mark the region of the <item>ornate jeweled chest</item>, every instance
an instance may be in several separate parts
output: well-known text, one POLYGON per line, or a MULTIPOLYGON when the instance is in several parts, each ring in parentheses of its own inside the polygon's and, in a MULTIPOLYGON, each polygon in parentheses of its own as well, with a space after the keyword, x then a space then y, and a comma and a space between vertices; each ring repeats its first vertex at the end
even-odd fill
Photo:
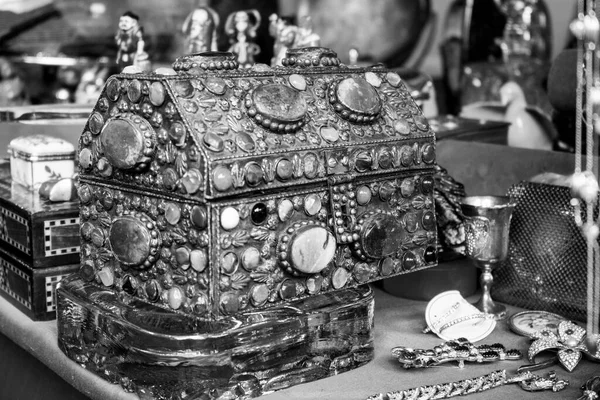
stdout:
POLYGON ((432 196, 432 165, 435 161, 434 135, 397 74, 378 67, 359 69, 340 67, 334 53, 320 47, 290 52, 283 68, 236 69, 234 58, 218 53, 181 57, 174 65, 174 75, 122 75, 109 79, 81 138, 79 154, 83 278, 153 303, 196 315, 222 315, 276 304, 324 292, 350 287, 435 264, 436 225, 432 196))
POLYGON ((80 139, 81 267, 77 276, 64 282, 58 290, 59 345, 71 358, 84 361, 85 366, 112 381, 126 382, 128 390, 144 387, 157 398, 171 398, 171 394, 223 390, 235 397, 252 396, 356 368, 373 357, 373 294, 361 284, 436 265, 436 222, 433 199, 435 152, 435 136, 398 75, 382 67, 352 68, 341 65, 334 52, 321 48, 289 49, 282 68, 257 65, 249 69, 240 69, 231 53, 203 53, 179 58, 170 69, 162 69, 150 74, 122 74, 109 78, 80 139), (91 362, 101 353, 107 362, 91 362), (149 370, 155 381, 146 381, 149 370))

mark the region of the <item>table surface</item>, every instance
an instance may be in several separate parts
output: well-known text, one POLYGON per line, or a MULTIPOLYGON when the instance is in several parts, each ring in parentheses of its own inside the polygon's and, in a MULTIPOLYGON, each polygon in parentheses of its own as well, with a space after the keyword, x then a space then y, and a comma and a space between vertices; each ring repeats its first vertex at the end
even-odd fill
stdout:
MULTIPOLYGON (((523 361, 483 364, 469 364, 463 369, 450 365, 418 370, 404 370, 390 355, 390 348, 401 345, 419 348, 430 348, 443 341, 432 334, 423 334, 425 302, 394 297, 378 288, 374 288, 375 294, 375 359, 363 367, 342 374, 317 381, 299 385, 261 397, 267 400, 290 399, 363 399, 375 393, 406 389, 417 386, 449 382, 479 376, 498 369, 507 369, 511 374, 523 361)), ((55 321, 41 322, 32 321, 0 296, 0 332, 30 353, 76 389, 95 400, 115 399, 124 400, 137 400, 137 396, 123 391, 120 386, 111 384, 101 379, 66 357, 57 347, 57 329, 55 321)), ((527 393, 516 385, 512 385, 469 396, 474 399, 538 399, 542 397, 550 399, 575 399, 581 395, 580 386, 593 375, 600 375, 600 365, 584 359, 571 374, 558 365, 553 368, 559 376, 570 381, 570 386, 562 392, 527 393)), ((506 321, 501 321, 493 333, 479 343, 502 343, 508 348, 516 348, 526 353, 530 340, 510 332, 506 321)), ((520 310, 509 306, 509 315, 520 310)))

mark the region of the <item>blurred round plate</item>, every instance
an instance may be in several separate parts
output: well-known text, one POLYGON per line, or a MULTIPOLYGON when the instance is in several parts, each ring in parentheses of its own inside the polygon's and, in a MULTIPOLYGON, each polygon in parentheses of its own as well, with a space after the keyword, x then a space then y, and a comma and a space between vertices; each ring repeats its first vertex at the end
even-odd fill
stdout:
POLYGON ((447 341, 463 337, 467 339, 471 342, 476 342, 485 338, 493 331, 496 325, 496 319, 489 319, 476 318, 471 320, 467 320, 455 325, 449 327, 441 332, 436 329, 451 321, 475 314, 477 315, 482 314, 477 308, 465 300, 458 290, 451 290, 440 293, 436 296, 428 303, 425 314, 427 326, 439 337, 447 341))
POLYGON ((535 333, 545 329, 549 329, 558 334, 558 324, 566 319, 560 315, 544 311, 524 311, 512 315, 508 321, 510 329, 517 334, 528 337, 532 337, 535 333))

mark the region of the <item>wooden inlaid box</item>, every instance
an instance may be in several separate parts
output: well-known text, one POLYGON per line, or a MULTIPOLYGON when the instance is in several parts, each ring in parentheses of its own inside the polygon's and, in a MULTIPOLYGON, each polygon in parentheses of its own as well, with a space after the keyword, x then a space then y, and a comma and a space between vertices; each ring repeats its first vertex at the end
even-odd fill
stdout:
POLYGON ((21 260, 32 268, 44 268, 78 263, 80 246, 79 223, 79 210, 77 201, 54 203, 41 199, 36 191, 31 191, 22 186, 11 181, 9 163, 3 160, 0 164, 0 246, 21 260))

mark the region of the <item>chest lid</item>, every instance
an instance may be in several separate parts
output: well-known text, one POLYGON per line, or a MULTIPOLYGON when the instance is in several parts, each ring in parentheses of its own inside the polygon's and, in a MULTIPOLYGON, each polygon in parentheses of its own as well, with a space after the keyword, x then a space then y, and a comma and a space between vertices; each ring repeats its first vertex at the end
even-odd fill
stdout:
POLYGON ((74 159, 75 155, 75 147, 69 142, 60 138, 51 137, 46 135, 39 134, 37 135, 19 137, 12 140, 9 145, 9 152, 12 157, 23 159, 29 161, 42 161, 63 160, 74 159))

